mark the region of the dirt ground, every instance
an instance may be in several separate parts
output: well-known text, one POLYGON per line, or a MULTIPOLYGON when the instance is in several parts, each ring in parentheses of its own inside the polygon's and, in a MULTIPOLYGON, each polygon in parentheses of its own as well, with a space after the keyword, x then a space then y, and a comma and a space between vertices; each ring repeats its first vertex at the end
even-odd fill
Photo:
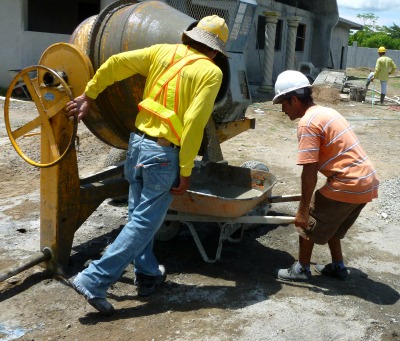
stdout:
MULTIPOLYGON (((273 276, 273 269, 290 266, 297 257, 297 236, 293 225, 260 225, 246 230, 240 243, 225 242, 220 261, 209 264, 203 261, 188 230, 184 227, 176 238, 165 242, 156 242, 155 252, 160 262, 167 267, 168 278, 155 295, 145 299, 137 297, 131 268, 127 269, 120 280, 109 291, 109 301, 117 308, 113 317, 104 317, 99 314, 70 288, 63 277, 54 277, 38 265, 0 283, 0 340, 252 340, 400 340, 400 266, 398 206, 387 206, 387 202, 399 203, 400 107, 340 100, 338 90, 322 89, 317 93, 316 102, 334 107, 348 119, 376 167, 382 184, 380 198, 367 206, 342 243, 350 275, 347 281, 337 281, 325 278, 313 271, 313 280, 308 283, 281 282, 273 276)), ((2 118, 0 124, 0 270, 8 267, 39 250, 39 171, 22 160, 13 149, 8 139, 2 118)), ((250 105, 246 116, 256 118, 256 127, 222 144, 223 154, 229 164, 240 166, 244 161, 253 160, 265 163, 279 180, 272 191, 274 195, 300 194, 300 167, 296 166, 296 122, 292 122, 268 100, 250 105)), ((96 259, 125 223, 127 216, 126 207, 113 205, 107 199, 75 234, 70 266, 65 272, 66 277, 72 276, 87 265, 92 259, 96 259)), ((81 176, 90 174, 102 168, 109 149, 80 125, 79 130, 80 141, 79 166, 81 176)), ((214 256, 218 240, 219 230, 217 224, 198 224, 198 232, 208 255, 214 256)), ((272 205, 269 215, 295 214, 297 202, 272 205)), ((32 104, 25 102, 12 102, 10 113, 16 117, 32 112, 32 104)), ((316 246, 312 262, 330 262, 327 246, 316 246)), ((1 110, 5 101, 0 100, 1 110)))

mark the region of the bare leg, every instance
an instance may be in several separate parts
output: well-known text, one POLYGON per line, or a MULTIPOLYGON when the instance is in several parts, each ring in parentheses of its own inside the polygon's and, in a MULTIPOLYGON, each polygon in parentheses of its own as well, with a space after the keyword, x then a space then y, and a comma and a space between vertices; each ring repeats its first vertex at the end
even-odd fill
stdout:
POLYGON ((336 237, 332 237, 328 242, 329 247, 331 254, 332 259, 332 263, 326 265, 316 264, 315 268, 317 272, 327 276, 336 278, 341 280, 345 280, 348 276, 348 272, 347 268, 343 265, 343 256, 341 246, 341 240, 336 237))
POLYGON ((304 239, 303 237, 299 236, 299 255, 298 259, 301 265, 304 266, 308 266, 310 265, 311 257, 314 245, 312 241, 304 239))
POLYGON ((343 261, 343 255, 341 245, 341 241, 340 239, 336 237, 332 237, 328 242, 329 248, 331 253, 332 261, 334 262, 338 262, 343 261))
POLYGON ((275 275, 280 279, 285 280, 306 281, 311 279, 310 263, 312 251, 313 249, 314 243, 299 236, 299 257, 298 262, 295 262, 290 268, 286 269, 275 269, 275 275))

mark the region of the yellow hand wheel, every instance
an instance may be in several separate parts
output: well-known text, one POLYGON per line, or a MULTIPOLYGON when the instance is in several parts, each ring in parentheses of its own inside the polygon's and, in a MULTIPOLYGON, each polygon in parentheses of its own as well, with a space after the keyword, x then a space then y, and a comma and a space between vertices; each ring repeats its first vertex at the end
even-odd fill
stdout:
MULTIPOLYGON (((62 72, 58 72, 48 67, 40 65, 36 65, 21 70, 13 79, 7 91, 4 106, 4 117, 6 129, 10 140, 14 148, 17 152, 25 161, 34 166, 43 168, 53 166, 60 162, 67 154, 74 144, 77 128, 77 121, 75 118, 72 123, 63 112, 66 104, 74 98, 71 90, 66 81, 63 77, 62 72), (18 87, 25 86, 29 94, 36 106, 39 116, 22 123, 18 120, 11 122, 9 113, 12 93, 17 84, 18 87), (73 125, 72 133, 66 146, 60 149, 60 141, 61 137, 56 135, 52 126, 52 122, 59 113, 64 114, 64 124, 73 125), (43 154, 40 162, 35 161, 20 149, 20 144, 32 148, 29 137, 40 136, 41 140, 39 149, 43 151, 44 145, 48 146, 49 152, 45 154, 45 161, 43 154), (12 123, 18 127, 16 128, 12 127, 12 123), (22 142, 17 144, 17 140, 22 142)), ((30 113, 27 112, 24 120, 30 113)))

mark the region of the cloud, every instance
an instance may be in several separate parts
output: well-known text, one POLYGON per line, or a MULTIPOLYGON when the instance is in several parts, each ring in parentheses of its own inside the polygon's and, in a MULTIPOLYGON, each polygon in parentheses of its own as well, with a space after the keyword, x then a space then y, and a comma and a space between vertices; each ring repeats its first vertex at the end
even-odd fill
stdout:
POLYGON ((353 21, 357 23, 363 24, 362 20, 356 17, 358 14, 373 13, 378 19, 376 24, 390 26, 394 23, 399 23, 400 1, 386 0, 337 0, 337 3, 340 17, 353 21))
POLYGON ((340 8, 345 9, 361 10, 363 12, 369 12, 380 11, 393 10, 400 7, 400 4, 394 4, 394 0, 351 0, 353 1, 345 0, 337 0, 337 3, 340 8))

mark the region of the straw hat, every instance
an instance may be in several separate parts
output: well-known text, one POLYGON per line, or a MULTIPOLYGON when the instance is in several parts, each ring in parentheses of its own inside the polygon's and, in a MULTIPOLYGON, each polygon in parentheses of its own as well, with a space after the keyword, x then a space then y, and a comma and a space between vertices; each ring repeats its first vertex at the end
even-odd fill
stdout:
POLYGON ((216 15, 214 15, 205 17, 198 22, 197 26, 192 29, 188 31, 184 31, 182 36, 182 40, 184 43, 187 42, 187 37, 188 37, 209 47, 220 52, 226 56, 227 56, 226 48, 226 44, 229 35, 229 31, 224 19, 216 15))

